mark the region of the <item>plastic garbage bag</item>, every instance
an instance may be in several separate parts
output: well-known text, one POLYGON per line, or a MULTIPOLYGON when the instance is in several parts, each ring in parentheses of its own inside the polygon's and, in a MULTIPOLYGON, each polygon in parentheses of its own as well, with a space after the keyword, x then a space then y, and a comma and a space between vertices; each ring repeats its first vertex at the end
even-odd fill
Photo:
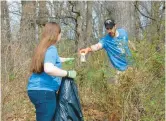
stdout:
POLYGON ((80 99, 79 99, 77 87, 73 79, 69 78, 62 78, 61 87, 60 85, 59 93, 57 99, 57 106, 55 116, 55 120, 53 121, 83 121, 83 116, 80 103, 80 99))

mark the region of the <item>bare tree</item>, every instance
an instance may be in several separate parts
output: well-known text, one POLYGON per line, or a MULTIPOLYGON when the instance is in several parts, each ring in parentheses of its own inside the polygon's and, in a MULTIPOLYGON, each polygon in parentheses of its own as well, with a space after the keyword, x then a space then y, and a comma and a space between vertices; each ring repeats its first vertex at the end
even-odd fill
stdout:
MULTIPOLYGON (((65 2, 59 1, 53 1, 54 8, 55 16, 56 17, 57 17, 56 21, 58 22, 56 23, 60 23, 60 19, 59 19, 62 13, 63 13, 62 10, 63 12, 62 8, 64 7, 62 7, 64 3, 65 2)), ((66 2, 66 4, 67 4, 67 3, 66 2)))
POLYGON ((109 16, 114 19, 117 24, 118 27, 122 27, 124 28, 128 31, 129 35, 129 36, 133 36, 135 32, 134 33, 135 29, 135 25, 134 21, 135 21, 134 15, 134 11, 135 9, 133 3, 132 5, 132 1, 110 1, 112 2, 107 2, 107 10, 108 10, 110 14, 109 16))
POLYGON ((48 22, 49 13, 47 8, 46 5, 46 1, 40 1, 38 2, 39 4, 39 9, 37 23, 40 27, 41 26, 45 25, 46 22, 48 22))
POLYGON ((91 40, 92 42, 92 35, 91 37, 92 33, 92 2, 91 1, 87 1, 87 10, 86 23, 86 32, 85 41, 86 43, 85 44, 87 47, 88 43, 90 43, 91 40))
POLYGON ((83 13, 84 9, 84 5, 83 2, 77 1, 71 2, 71 1, 69 2, 71 6, 71 10, 72 14, 74 14, 72 17, 72 18, 75 22, 76 38, 75 42, 76 46, 76 50, 75 50, 77 53, 77 50, 83 47, 85 43, 84 40, 85 40, 84 36, 85 38, 84 33, 85 35, 84 31, 85 33, 83 26, 84 28, 84 11, 83 13))
MULTIPOLYGON (((34 45, 36 43, 35 40, 36 40, 35 33, 36 25, 35 27, 36 23, 36 2, 34 1, 21 1, 22 7, 21 23, 20 24, 20 41, 24 44, 28 45, 27 47, 34 47, 30 45, 34 45)), ((34 48, 30 48, 32 49, 34 48)))
POLYGON ((36 31, 37 40, 40 41, 40 38, 39 38, 41 34, 42 28, 46 23, 47 21, 48 23, 49 13, 49 12, 46 5, 48 3, 45 1, 40 1, 36 3, 38 3, 37 6, 38 4, 37 8, 39 8, 37 12, 36 11, 37 15, 37 19, 36 23, 35 27, 36 25, 36 29, 37 33, 36 31))
POLYGON ((107 2, 101 1, 97 1, 99 2, 94 2, 93 5, 93 9, 95 13, 96 17, 95 15, 95 18, 93 18, 93 31, 96 35, 94 36, 97 36, 98 39, 102 37, 105 33, 103 26, 104 28, 104 22, 107 18, 108 20, 108 13, 109 13, 104 6, 106 6, 107 2))
POLYGON ((1 32, 2 37, 1 35, 2 39, 1 37, 2 41, 2 51, 1 51, 3 56, 2 57, 2 62, 3 64, 1 65, 5 65, 7 66, 2 66, 2 68, 4 71, 5 69, 7 73, 9 71, 10 73, 13 69, 13 59, 11 58, 12 56, 11 43, 12 45, 11 40, 12 39, 11 32, 10 22, 9 11, 7 1, 2 1, 1 4, 1 14, 2 12, 1 16, 2 20, 1 18, 1 30, 2 34, 1 32), (5 67, 7 68, 4 68, 5 67))
POLYGON ((98 14, 99 18, 98 16, 99 20, 99 24, 98 22, 99 30, 99 37, 100 39, 103 35, 103 28, 104 22, 106 18, 106 11, 104 7, 104 3, 100 1, 99 5, 100 4, 99 6, 100 12, 96 12, 100 14, 98 14))
POLYGON ((2 1, 1 4, 1 13, 2 13, 1 17, 2 19, 1 23, 2 27, 1 25, 2 29, 2 43, 3 41, 4 39, 5 41, 5 37, 9 43, 11 40, 11 36, 10 23, 9 12, 8 8, 7 1, 2 1))
POLYGON ((142 21, 142 24, 140 24, 140 28, 142 29, 142 34, 145 33, 146 33, 144 37, 145 39, 146 37, 148 41, 151 42, 155 43, 156 42, 160 42, 164 40, 164 34, 160 31, 164 31, 165 25, 164 27, 165 16, 164 18, 165 14, 164 15, 165 11, 165 1, 156 1, 150 2, 152 1, 144 2, 146 1, 142 1, 140 2, 135 2, 134 5, 137 13, 139 13, 139 17, 144 18, 140 21, 142 21))

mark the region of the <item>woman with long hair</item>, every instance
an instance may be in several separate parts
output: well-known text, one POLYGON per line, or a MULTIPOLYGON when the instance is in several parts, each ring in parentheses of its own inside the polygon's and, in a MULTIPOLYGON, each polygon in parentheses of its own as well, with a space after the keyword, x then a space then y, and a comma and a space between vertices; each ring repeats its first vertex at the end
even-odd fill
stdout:
POLYGON ((61 29, 59 25, 54 22, 50 22, 45 25, 40 42, 35 50, 34 56, 33 56, 31 65, 30 70, 32 74, 29 78, 27 88, 28 95, 30 99, 30 101, 34 104, 36 111, 36 120, 39 121, 52 121, 55 113, 56 107, 56 93, 59 89, 61 82, 61 78, 64 77, 75 78, 76 76, 76 71, 72 70, 68 71, 64 70, 61 69, 61 62, 69 61, 75 59, 73 58, 63 58, 59 57, 56 46, 57 42, 60 41, 61 37, 61 29))

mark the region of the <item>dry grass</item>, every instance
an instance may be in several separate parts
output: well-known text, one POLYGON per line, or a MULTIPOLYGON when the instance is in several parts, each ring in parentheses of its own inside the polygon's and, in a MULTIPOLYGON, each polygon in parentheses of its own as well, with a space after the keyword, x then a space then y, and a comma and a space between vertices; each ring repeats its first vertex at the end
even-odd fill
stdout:
MULTIPOLYGON (((69 52, 73 53, 73 49, 74 45, 73 42, 66 44, 64 40, 58 47, 60 55, 66 57, 73 56, 76 58, 75 63, 67 63, 63 65, 63 68, 68 69, 76 69, 78 73, 76 80, 78 87, 81 103, 85 121, 140 121, 164 121, 164 78, 164 60, 163 52, 158 52, 156 53, 154 48, 150 45, 143 49, 142 45, 149 45, 146 43, 138 43, 136 48, 140 48, 138 52, 133 52, 134 59, 136 60, 135 64, 133 68, 128 70, 124 73, 119 76, 119 84, 107 83, 107 81, 115 76, 115 70, 110 67, 108 59, 104 51, 100 51, 92 54, 88 56, 87 62, 84 64, 79 63, 79 57, 75 54, 70 56, 69 52)), ((27 46, 18 47, 21 45, 17 44, 12 44, 12 57, 9 58, 7 55, 9 53, 7 49, 1 54, 5 56, 2 59, 3 63, 2 64, 4 71, 2 71, 2 121, 35 121, 35 110, 33 106, 30 102, 27 96, 26 89, 27 81, 29 74, 28 70, 30 61, 30 56, 26 56, 32 54, 32 50, 28 51, 25 47, 27 46), (14 62, 14 67, 13 71, 10 71, 8 66, 10 58, 13 58, 14 62)))

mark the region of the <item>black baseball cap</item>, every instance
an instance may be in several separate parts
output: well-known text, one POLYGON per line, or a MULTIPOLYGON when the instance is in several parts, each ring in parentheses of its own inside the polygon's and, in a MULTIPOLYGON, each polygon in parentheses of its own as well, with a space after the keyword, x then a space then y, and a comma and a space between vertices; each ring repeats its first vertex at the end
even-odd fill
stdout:
POLYGON ((104 23, 106 29, 112 29, 115 25, 115 24, 114 20, 110 19, 107 19, 104 23))

